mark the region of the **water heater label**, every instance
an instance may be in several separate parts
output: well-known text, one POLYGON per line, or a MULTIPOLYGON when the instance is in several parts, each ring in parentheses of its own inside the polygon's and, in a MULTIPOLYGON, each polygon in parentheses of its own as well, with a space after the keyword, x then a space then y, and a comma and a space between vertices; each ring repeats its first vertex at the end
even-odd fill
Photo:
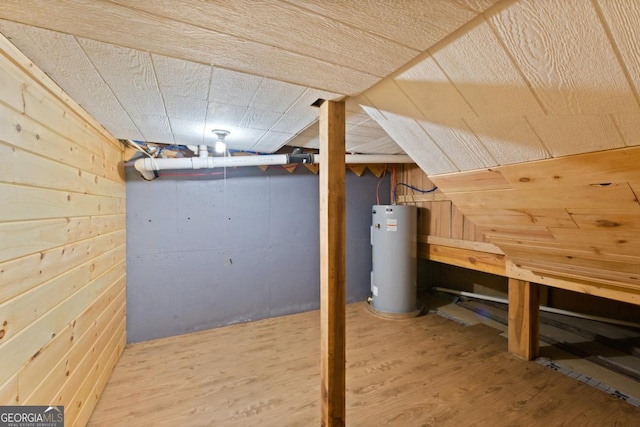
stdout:
POLYGON ((392 219, 388 218, 386 221, 386 231, 398 232, 397 231, 397 219, 392 219))
POLYGON ((374 285, 372 285, 372 292, 374 296, 378 296, 378 287, 374 285))

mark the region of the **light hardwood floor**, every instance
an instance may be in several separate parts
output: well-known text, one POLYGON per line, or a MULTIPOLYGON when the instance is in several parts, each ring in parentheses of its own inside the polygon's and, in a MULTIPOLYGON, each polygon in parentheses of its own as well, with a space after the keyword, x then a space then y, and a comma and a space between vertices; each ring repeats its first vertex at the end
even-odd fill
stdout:
MULTIPOLYGON (((517 359, 506 352, 506 340, 498 335, 499 331, 482 324, 465 327, 433 314, 402 321, 383 320, 368 312, 363 302, 347 307, 347 425, 352 426, 561 426, 634 426, 640 421, 640 409, 618 400, 600 391, 538 364, 517 359)), ((319 312, 315 311, 136 344, 126 348, 90 421, 91 426, 319 426, 319 312)))

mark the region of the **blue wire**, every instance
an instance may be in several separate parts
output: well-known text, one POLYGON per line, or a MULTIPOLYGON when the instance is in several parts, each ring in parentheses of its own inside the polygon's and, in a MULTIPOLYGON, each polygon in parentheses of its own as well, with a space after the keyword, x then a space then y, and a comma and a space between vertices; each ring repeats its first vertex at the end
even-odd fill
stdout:
POLYGON ((393 197, 393 202, 395 205, 397 198, 397 187, 401 185, 418 192, 423 194, 430 193, 435 191, 439 188, 436 186, 428 190, 423 190, 416 187, 412 185, 400 182, 399 181, 394 188, 393 197))

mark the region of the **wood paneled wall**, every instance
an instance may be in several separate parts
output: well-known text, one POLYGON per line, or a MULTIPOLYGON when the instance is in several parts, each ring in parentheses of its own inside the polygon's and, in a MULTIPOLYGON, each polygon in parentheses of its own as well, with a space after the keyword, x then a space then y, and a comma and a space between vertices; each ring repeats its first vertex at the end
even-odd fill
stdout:
MULTIPOLYGON (((397 190, 397 203, 419 206, 418 234, 423 242, 428 236, 440 238, 480 242, 485 242, 486 240, 481 230, 462 213, 440 189, 432 193, 422 194, 399 184, 397 190)), ((400 166, 398 176, 398 182, 408 184, 423 190, 431 189, 435 185, 417 165, 408 164, 400 166)))
POLYGON ((125 346, 125 183, 118 169, 123 153, 122 147, 45 75, 4 38, 0 38, 0 404, 22 404, 64 405, 67 425, 85 425, 118 357, 125 346))
MULTIPOLYGON (((430 180, 436 184, 457 209, 482 232, 486 240, 499 248, 507 256, 507 275, 638 304, 640 303, 640 204, 637 199, 640 192, 640 148, 630 148, 578 155, 467 172, 430 176, 430 180)), ((433 208, 436 201, 432 201, 429 234, 446 232, 446 227, 439 225, 450 220, 447 209, 433 208)))

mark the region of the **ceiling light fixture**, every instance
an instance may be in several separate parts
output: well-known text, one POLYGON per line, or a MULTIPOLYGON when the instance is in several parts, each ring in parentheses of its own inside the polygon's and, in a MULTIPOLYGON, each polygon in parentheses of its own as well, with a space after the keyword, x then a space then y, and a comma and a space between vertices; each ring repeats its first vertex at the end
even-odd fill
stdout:
POLYGON ((225 152, 226 148, 226 143, 224 142, 225 138, 231 133, 229 131, 220 129, 215 129, 211 131, 218 137, 216 138, 218 138, 215 144, 214 149, 216 153, 221 154, 225 152))

